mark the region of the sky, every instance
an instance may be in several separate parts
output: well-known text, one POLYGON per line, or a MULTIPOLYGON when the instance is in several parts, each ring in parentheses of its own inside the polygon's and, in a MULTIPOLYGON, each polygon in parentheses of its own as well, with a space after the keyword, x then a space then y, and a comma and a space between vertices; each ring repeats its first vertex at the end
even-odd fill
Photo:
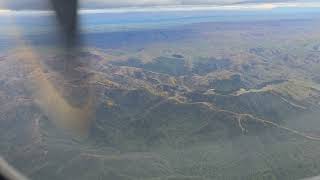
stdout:
MULTIPOLYGON (((135 7, 145 7, 164 6, 168 6, 199 5, 197 6, 206 5, 231 5, 236 4, 259 3, 293 3, 298 2, 302 3, 307 2, 318 2, 315 0, 80 0, 80 5, 82 9, 100 9, 104 8, 135 7)), ((34 10, 41 9, 39 10, 48 9, 48 0, 0 0, 0 9, 21 10, 34 10)))

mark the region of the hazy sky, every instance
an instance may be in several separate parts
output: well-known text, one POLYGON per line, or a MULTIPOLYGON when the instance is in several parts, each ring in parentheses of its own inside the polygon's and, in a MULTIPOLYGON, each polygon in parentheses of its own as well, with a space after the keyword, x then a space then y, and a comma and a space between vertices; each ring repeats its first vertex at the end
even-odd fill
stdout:
MULTIPOLYGON (((282 2, 304 2, 308 1, 318 2, 315 0, 81 0, 81 8, 104 8, 127 7, 131 7, 152 6, 175 5, 207 5, 205 4, 214 5, 221 5, 237 3, 259 3, 282 2)), ((44 9, 48 7, 48 0, 0 0, 0 9, 44 9)))

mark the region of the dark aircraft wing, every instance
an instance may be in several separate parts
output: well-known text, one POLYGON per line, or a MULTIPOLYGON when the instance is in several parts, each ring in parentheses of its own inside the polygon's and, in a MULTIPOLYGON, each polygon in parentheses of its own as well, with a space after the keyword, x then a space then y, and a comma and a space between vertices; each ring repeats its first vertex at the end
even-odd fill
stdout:
POLYGON ((68 47, 73 47, 79 43, 78 20, 77 10, 78 8, 78 0, 50 0, 51 2, 52 7, 56 14, 57 20, 60 26, 61 35, 62 39, 62 43, 68 47))

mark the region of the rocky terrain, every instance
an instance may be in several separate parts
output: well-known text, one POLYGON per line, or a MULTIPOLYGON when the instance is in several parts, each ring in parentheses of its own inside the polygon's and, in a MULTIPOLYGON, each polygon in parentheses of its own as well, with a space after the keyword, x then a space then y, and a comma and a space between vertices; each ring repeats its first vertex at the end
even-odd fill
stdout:
POLYGON ((112 46, 108 45, 108 40, 103 48, 93 44, 74 52, 63 52, 51 47, 22 47, 0 54, 0 140, 0 153, 11 163, 25 174, 33 179, 114 179, 147 180, 166 179, 170 180, 201 179, 297 179, 320 174, 320 122, 318 117, 320 110, 320 84, 318 72, 320 65, 319 39, 314 22, 304 21, 273 21, 246 24, 230 23, 202 23, 177 28, 173 30, 148 30, 146 41, 141 41, 146 37, 144 32, 120 33, 115 37, 113 33, 101 35, 101 38, 110 36, 112 46))

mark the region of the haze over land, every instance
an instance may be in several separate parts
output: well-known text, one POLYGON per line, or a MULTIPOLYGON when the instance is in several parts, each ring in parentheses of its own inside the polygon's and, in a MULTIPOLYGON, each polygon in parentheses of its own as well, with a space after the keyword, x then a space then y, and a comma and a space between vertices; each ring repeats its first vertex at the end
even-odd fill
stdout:
POLYGON ((81 35, 84 46, 76 51, 66 52, 60 49, 51 16, 35 16, 31 13, 0 17, 0 84, 0 154, 31 179, 90 179, 135 180, 261 180, 297 180, 320 174, 320 73, 319 8, 283 7, 262 11, 221 10, 217 11, 168 11, 119 13, 110 11, 93 11, 81 14, 81 35))

